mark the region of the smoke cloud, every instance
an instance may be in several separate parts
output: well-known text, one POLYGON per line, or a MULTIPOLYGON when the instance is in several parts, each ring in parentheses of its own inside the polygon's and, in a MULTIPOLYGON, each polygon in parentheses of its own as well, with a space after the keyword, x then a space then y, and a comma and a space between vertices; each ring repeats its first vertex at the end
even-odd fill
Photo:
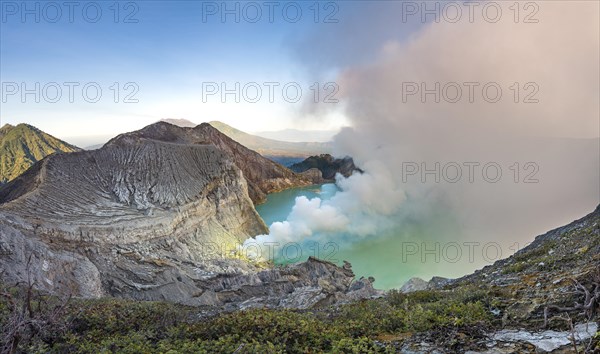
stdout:
MULTIPOLYGON (((448 227, 458 232, 425 235, 443 241, 494 241, 507 250, 516 242, 520 248, 536 235, 584 215, 600 203, 599 82, 599 4, 595 2, 535 2, 539 10, 533 15, 522 8, 517 22, 510 3, 494 3, 502 8, 502 18, 492 23, 476 15, 472 21, 464 14, 459 21, 432 21, 398 40, 376 33, 381 41, 371 60, 353 64, 340 60, 338 82, 345 115, 352 125, 335 137, 336 154, 352 156, 365 173, 336 179, 340 191, 329 200, 299 198, 287 220, 270 226, 271 235, 259 236, 257 241, 323 239, 336 241, 343 248, 378 237, 409 237, 402 230, 408 224, 421 224, 433 233, 448 227), (538 22, 524 23, 526 13, 538 22)), ((359 51, 361 44, 348 42, 344 29, 358 26, 368 33, 369 28, 357 23, 346 23, 337 27, 342 52, 359 51)), ((322 40, 313 37, 313 47, 327 47, 336 38, 330 34, 322 40)), ((402 13, 396 19, 386 11, 387 27, 397 29, 402 13)), ((364 25, 377 21, 377 11, 365 11, 364 25)), ((337 61, 334 54, 321 61, 329 63, 337 61)), ((469 7, 460 2, 463 14, 469 13, 469 7)), ((482 264, 475 262, 466 268, 474 268, 482 264)))
POLYGON ((339 191, 329 199, 298 197, 286 221, 273 223, 270 227, 270 234, 256 237, 258 241, 271 242, 298 242, 310 238, 314 241, 322 241, 332 239, 334 235, 344 234, 357 238, 374 235, 381 230, 395 225, 389 218, 397 214, 400 206, 405 198, 405 194, 394 181, 394 177, 384 164, 378 161, 367 161, 364 166, 370 172, 362 174, 355 174, 347 178, 338 174, 336 182, 339 191))

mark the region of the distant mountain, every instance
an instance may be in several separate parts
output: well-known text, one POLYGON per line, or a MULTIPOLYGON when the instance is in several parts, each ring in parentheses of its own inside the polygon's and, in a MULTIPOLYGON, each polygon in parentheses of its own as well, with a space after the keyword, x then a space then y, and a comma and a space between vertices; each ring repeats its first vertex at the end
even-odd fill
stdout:
POLYGON ((234 140, 266 157, 305 157, 331 152, 331 146, 329 143, 315 142, 288 142, 275 140, 249 134, 234 128, 224 123, 217 121, 211 121, 209 124, 234 140))
POLYGON ((20 175, 28 169, 36 162, 51 154, 58 152, 70 152, 79 151, 80 149, 56 138, 32 126, 25 124, 18 124, 16 127, 6 123, 0 130, 0 184, 5 183, 12 180, 20 175))
POLYGON ((330 142, 337 133, 339 131, 333 130, 310 130, 288 129, 276 131, 264 131, 252 133, 255 135, 266 138, 276 140, 290 142, 304 142, 308 141, 313 142, 330 142))
POLYGON ((181 127, 188 127, 192 128, 197 126, 199 124, 197 124, 186 119, 167 118, 165 119, 161 119, 160 122, 164 122, 172 124, 181 127))
POLYGON ((100 148, 105 144, 94 144, 96 145, 87 146, 83 149, 86 150, 95 150, 100 148))

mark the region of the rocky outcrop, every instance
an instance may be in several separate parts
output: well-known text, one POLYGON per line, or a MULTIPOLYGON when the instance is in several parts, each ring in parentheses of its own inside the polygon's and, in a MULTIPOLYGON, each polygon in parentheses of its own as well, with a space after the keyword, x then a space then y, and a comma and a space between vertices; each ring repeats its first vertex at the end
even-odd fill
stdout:
POLYGON ((255 209, 248 193, 248 179, 231 156, 236 156, 251 177, 255 177, 257 190, 283 188, 302 180, 290 171, 270 162, 265 166, 261 156, 240 146, 207 125, 185 130, 165 123, 158 123, 141 131, 119 136, 98 150, 52 155, 37 163, 24 174, 0 189, 0 276, 5 283, 32 282, 36 288, 54 293, 91 297, 114 296, 142 300, 161 300, 231 309, 259 306, 305 308, 377 295, 368 278, 355 281, 350 266, 340 268, 330 263, 311 259, 303 264, 272 269, 247 261, 239 245, 246 239, 269 231, 255 209), (277 177, 278 171, 291 178, 277 177), (274 178, 261 181, 265 174, 274 178))
POLYGON ((120 135, 106 144, 112 145, 118 141, 127 141, 134 139, 143 138, 172 143, 200 145, 212 145, 227 154, 234 163, 243 173, 248 185, 248 190, 250 197, 255 204, 263 202, 266 198, 266 194, 294 187, 311 185, 324 182, 322 178, 313 172, 306 174, 298 174, 277 163, 266 158, 233 140, 206 122, 193 128, 180 127, 164 122, 159 122, 134 132, 120 135))
POLYGON ((428 282, 422 279, 417 277, 414 277, 410 279, 405 283, 404 283, 400 290, 403 293, 408 293, 418 291, 426 290, 428 286, 428 282))
POLYGON ((56 292, 68 292, 86 296, 101 296, 110 295, 148 299, 180 301, 202 290, 194 283, 208 274, 252 271, 253 267, 238 260, 230 260, 223 254, 207 253, 207 247, 214 245, 232 248, 251 236, 267 233, 267 229, 248 196, 247 186, 241 172, 225 153, 211 145, 188 145, 137 138, 114 140, 99 150, 53 155, 41 161, 23 175, 0 189, 0 263, 4 272, 4 279, 17 282, 31 276, 39 288, 56 292))
MULTIPOLYGON (((534 332, 533 333, 525 330, 502 330, 495 333, 491 336, 494 341, 502 343, 502 347, 507 349, 516 344, 523 343, 528 343, 532 345, 540 352, 551 352, 562 347, 568 346, 572 349, 571 344, 574 339, 578 343, 588 340, 595 335, 598 329, 597 323, 591 322, 574 325, 572 331, 558 331, 550 330, 534 332)), ((505 353, 515 352, 506 350, 505 353)), ((497 350, 496 352, 503 353, 497 350)), ((474 351, 472 354, 476 354, 474 351)))
POLYGON ((399 290, 403 293, 408 293, 418 291, 439 289, 452 282, 452 279, 442 277, 434 276, 428 282, 418 277, 414 277, 408 280, 399 290))
POLYGON ((326 180, 334 180, 336 175, 338 173, 345 177, 349 177, 353 172, 363 172, 355 166, 353 159, 349 157, 341 158, 335 158, 329 154, 323 154, 321 155, 308 157, 303 162, 292 164, 289 168, 295 172, 300 173, 313 169, 317 169, 322 172, 322 177, 326 180))
POLYGON ((356 280, 350 267, 339 267, 329 262, 310 257, 307 262, 264 270, 259 272, 235 275, 219 275, 205 280, 203 287, 207 290, 194 303, 219 307, 226 310, 244 309, 257 307, 264 308, 286 308, 305 309, 349 302, 357 300, 382 296, 382 292, 373 288, 374 279, 363 278, 356 280))
MULTIPOLYGON (((598 324, 594 322, 575 324, 572 331, 539 330, 535 331, 505 329, 490 333, 482 333, 478 344, 487 349, 481 350, 474 350, 458 351, 453 348, 448 348, 440 347, 432 343, 428 343, 427 338, 419 338, 419 341, 409 340, 404 342, 399 351, 401 353, 435 353, 444 354, 449 353, 482 354, 502 354, 525 353, 554 353, 559 354, 574 353, 573 340, 580 347, 585 347, 598 331, 598 324)), ((596 353, 590 350, 589 353, 596 353)))
MULTIPOLYGON (((480 349, 466 352, 473 354, 550 352, 555 353, 574 353, 573 341, 577 344, 579 352, 584 352, 597 332, 598 306, 597 294, 600 281, 600 205, 593 212, 580 219, 539 236, 529 245, 508 258, 496 262, 462 278, 451 280, 440 278, 425 283, 412 281, 412 288, 416 283, 423 290, 433 290, 442 295, 457 292, 482 292, 491 305, 489 311, 493 319, 493 328, 470 329, 466 335, 461 333, 458 341, 472 344, 480 349)), ((440 341, 440 333, 421 333, 403 343, 400 352, 430 352, 447 353, 456 352, 451 340, 440 341)), ((453 328, 454 333, 461 328, 453 328)))

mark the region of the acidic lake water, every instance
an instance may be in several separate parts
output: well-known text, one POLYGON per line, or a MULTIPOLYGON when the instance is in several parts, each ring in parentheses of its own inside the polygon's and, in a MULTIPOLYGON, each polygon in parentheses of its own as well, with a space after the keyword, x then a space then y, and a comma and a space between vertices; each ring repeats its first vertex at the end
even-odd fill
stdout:
MULTIPOLYGON (((427 280, 433 276, 456 277, 466 274, 483 265, 477 259, 470 261, 466 255, 467 250, 457 243, 450 245, 442 240, 455 240, 460 228, 447 227, 453 223, 441 210, 432 222, 422 223, 403 222, 403 225, 380 235, 357 239, 351 239, 346 235, 327 235, 326 239, 337 240, 330 243, 326 241, 309 246, 303 245, 298 253, 298 247, 292 249, 294 262, 304 261, 311 255, 341 265, 345 259, 350 262, 357 277, 364 276, 373 276, 376 280, 374 285, 380 289, 398 288, 411 277, 420 277, 427 280)), ((325 184, 288 190, 268 195, 266 202, 257 206, 257 210, 268 226, 274 222, 286 220, 294 205, 296 197, 304 196, 310 199, 316 197, 326 200, 332 197, 338 190, 334 184, 325 184)), ((275 257, 275 263, 288 263, 280 257, 275 257)))

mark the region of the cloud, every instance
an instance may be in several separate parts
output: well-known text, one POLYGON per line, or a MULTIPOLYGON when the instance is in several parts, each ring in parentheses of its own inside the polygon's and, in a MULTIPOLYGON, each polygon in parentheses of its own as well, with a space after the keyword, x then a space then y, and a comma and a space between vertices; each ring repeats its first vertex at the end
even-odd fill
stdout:
MULTIPOLYGON (((354 156, 366 174, 336 180, 341 191, 328 201, 299 199, 287 221, 272 226, 270 237, 302 240, 315 236, 352 243, 402 228, 404 223, 438 224, 435 229, 443 229, 445 220, 435 217, 442 208, 460 227, 458 238, 469 241, 496 241, 507 247, 516 242, 520 248, 537 234, 570 221, 593 209, 600 202, 599 109, 599 54, 598 2, 538 2, 537 23, 523 23, 526 8, 521 8, 520 21, 516 24, 509 4, 501 3, 503 16, 495 24, 476 17, 473 22, 466 16, 454 23, 443 21, 426 23, 410 36, 374 36, 381 40, 373 60, 357 63, 340 62, 338 82, 345 113, 352 127, 339 132, 335 140, 337 154, 354 156)), ((377 16, 376 12, 365 11, 365 16, 377 16)), ((365 19, 364 24, 376 21, 374 17, 365 19)), ((357 28, 370 31, 356 22, 357 28)), ((468 6, 460 5, 467 14, 468 6)))

